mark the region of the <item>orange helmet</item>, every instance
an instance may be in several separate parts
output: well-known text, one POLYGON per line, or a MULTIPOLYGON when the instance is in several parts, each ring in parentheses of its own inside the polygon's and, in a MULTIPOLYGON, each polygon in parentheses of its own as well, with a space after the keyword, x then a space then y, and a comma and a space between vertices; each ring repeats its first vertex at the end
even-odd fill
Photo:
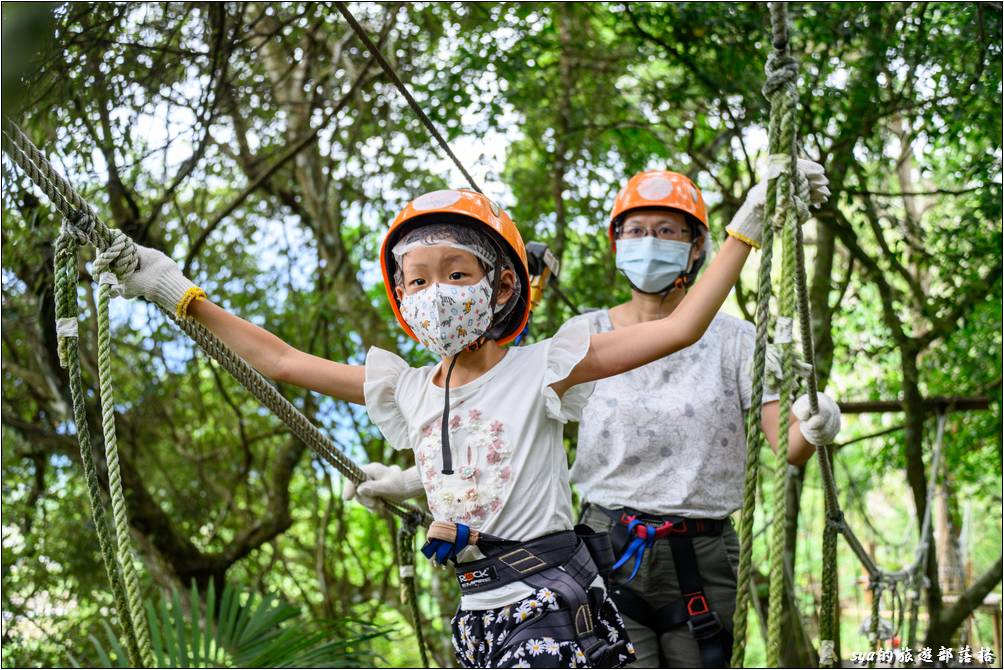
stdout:
POLYGON ((633 209, 659 207, 681 211, 707 231, 707 208, 701 192, 689 178, 681 174, 664 170, 650 170, 635 174, 616 197, 610 218, 608 233, 612 247, 616 252, 616 243, 615 228, 624 214, 633 209))
POLYGON ((521 302, 503 318, 502 335, 495 340, 500 344, 507 344, 516 338, 526 325, 530 312, 528 293, 530 284, 525 246, 519 231, 507 213, 494 202, 482 194, 464 189, 434 191, 422 195, 407 204, 393 220, 381 246, 380 258, 383 277, 389 301, 399 324, 411 338, 418 339, 401 314, 394 283, 396 263, 392 251, 396 243, 406 233, 419 226, 440 222, 446 217, 451 217, 452 222, 474 226, 488 234, 509 256, 515 270, 519 276, 520 294, 518 298, 521 302))

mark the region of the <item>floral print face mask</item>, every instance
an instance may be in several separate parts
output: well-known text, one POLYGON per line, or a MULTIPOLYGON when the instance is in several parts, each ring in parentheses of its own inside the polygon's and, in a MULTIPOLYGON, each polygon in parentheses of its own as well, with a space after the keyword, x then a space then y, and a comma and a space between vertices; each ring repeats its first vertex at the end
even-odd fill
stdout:
POLYGON ((434 284, 415 293, 403 297, 400 304, 401 312, 406 322, 423 345, 443 358, 454 356, 462 351, 486 332, 491 325, 492 320, 491 305, 491 286, 486 276, 476 284, 468 285, 434 284))

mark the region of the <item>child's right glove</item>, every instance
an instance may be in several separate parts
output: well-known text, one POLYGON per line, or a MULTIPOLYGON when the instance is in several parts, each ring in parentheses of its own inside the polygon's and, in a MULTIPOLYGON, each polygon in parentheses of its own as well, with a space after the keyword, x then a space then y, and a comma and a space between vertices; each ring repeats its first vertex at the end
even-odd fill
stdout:
POLYGON ((156 249, 137 245, 139 265, 133 273, 119 279, 124 296, 128 298, 142 297, 157 304, 180 318, 186 316, 188 307, 193 300, 206 299, 206 294, 182 273, 178 265, 170 258, 156 249))
MULTIPOLYGON (((764 210, 766 199, 768 179, 773 176, 769 166, 768 176, 750 190, 743 204, 726 228, 728 234, 757 249, 761 246, 764 210)), ((830 192, 827 186, 828 182, 822 165, 808 160, 798 159, 797 166, 800 174, 807 180, 809 187, 809 204, 818 207, 829 198, 830 192)))
POLYGON ((362 470, 371 478, 357 485, 347 479, 343 491, 343 499, 348 500, 355 498, 363 505, 369 509, 375 509, 378 505, 377 499, 382 499, 394 502, 400 502, 416 496, 423 491, 423 487, 418 470, 416 465, 403 471, 398 465, 388 466, 378 463, 370 463, 362 466, 362 470))

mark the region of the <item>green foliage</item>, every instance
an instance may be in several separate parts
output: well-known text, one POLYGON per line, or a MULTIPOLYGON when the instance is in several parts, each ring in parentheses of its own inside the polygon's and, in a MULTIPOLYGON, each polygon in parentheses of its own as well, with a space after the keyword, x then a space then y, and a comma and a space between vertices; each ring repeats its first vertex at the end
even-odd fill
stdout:
MULTIPOLYGON (((370 641, 387 633, 364 625, 327 622, 317 620, 303 621, 299 609, 273 596, 261 598, 252 592, 226 585, 218 598, 212 581, 203 600, 196 585, 186 594, 177 589, 145 604, 157 668, 232 667, 245 668, 314 667, 367 667, 373 665, 374 658, 369 647, 370 641)), ((105 641, 90 635, 99 667, 130 667, 123 647, 107 622, 102 620, 105 641)), ((76 668, 84 666, 70 653, 76 668)))
MULTIPOLYGON (((4 5, 4 83, 13 73, 32 97, 19 122, 111 225, 171 255, 219 303, 307 352, 359 364, 371 344, 394 350, 416 365, 430 359, 401 334, 389 312, 375 259, 386 224, 405 201, 427 189, 463 185, 386 78, 371 68, 339 114, 332 110, 366 66, 367 55, 328 3, 69 3, 52 10, 52 43, 39 67, 9 68, 7 39, 13 5, 4 5), (279 166, 284 151, 315 130, 318 138, 279 166)), ((987 394, 991 411, 951 415, 945 450, 954 532, 962 531, 966 505, 995 513, 971 515, 968 558, 975 578, 1000 555, 1001 423, 1001 11, 986 2, 792 4, 794 52, 799 60, 801 152, 826 165, 834 198, 805 229, 819 361, 826 390, 841 400, 987 394)), ((604 237, 610 204, 622 182, 638 169, 665 167, 687 173, 706 193, 715 240, 753 182, 764 151, 766 104, 760 90, 769 41, 765 6, 733 3, 353 3, 352 9, 374 37, 387 27, 384 51, 469 168, 516 219, 525 238, 546 241, 562 260, 561 287, 581 308, 609 306, 629 298, 604 237)), ((119 437, 132 527, 145 567, 145 592, 228 581, 296 603, 305 620, 367 621, 399 632, 367 642, 388 665, 417 665, 405 608, 398 602, 392 528, 341 496, 341 482, 156 313, 141 302, 114 301, 112 314, 119 437)), ((43 196, 4 160, 3 227, 3 646, 5 663, 57 666, 90 635, 101 635, 111 605, 96 550, 52 327, 51 243, 60 223, 43 196)), ((907 473, 929 462, 934 416, 913 412, 847 418, 842 441, 910 422, 910 428, 840 448, 836 470, 849 520, 886 565, 904 565, 915 547, 917 519, 907 473)), ((409 465, 411 456, 393 452, 360 408, 291 388, 281 390, 354 458, 409 465)), ((814 464, 809 463, 801 505, 794 576, 800 612, 812 634, 818 595, 818 547, 823 514, 814 464)), ((421 604, 437 664, 451 663, 448 617, 457 603, 452 582, 419 566, 421 604)), ((85 386, 95 389, 94 297, 83 283, 79 291, 85 386)), ((572 312, 549 294, 533 320, 531 339, 547 338, 572 312)), ((850 609, 861 595, 853 559, 841 548, 841 598, 850 609)), ((755 259, 725 310, 748 315, 754 286, 755 259)), ((845 650, 863 642, 845 620, 845 650)), ((100 433, 92 395, 92 436, 100 433)))

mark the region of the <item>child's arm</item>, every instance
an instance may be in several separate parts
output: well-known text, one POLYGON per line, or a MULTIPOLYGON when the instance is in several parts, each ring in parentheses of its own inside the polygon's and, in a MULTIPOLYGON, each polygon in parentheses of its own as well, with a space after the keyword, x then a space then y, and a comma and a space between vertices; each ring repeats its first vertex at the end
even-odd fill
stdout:
POLYGON ((614 331, 599 333, 591 337, 589 351, 565 379, 551 386, 560 396, 572 386, 620 374, 663 357, 697 342, 708 327, 735 283, 752 247, 730 235, 705 273, 696 283, 673 313, 662 319, 641 323, 614 331))
POLYGON ((264 375, 274 380, 302 387, 353 403, 364 404, 363 385, 365 377, 365 366, 339 363, 298 350, 266 330, 236 316, 207 300, 196 300, 189 306, 187 314, 204 325, 228 346, 264 375))
POLYGON ((271 333, 232 314, 205 299, 205 293, 185 277, 175 262, 162 253, 154 249, 138 246, 139 266, 136 271, 122 278, 123 295, 131 298, 141 296, 182 317, 187 316, 194 317, 229 347, 264 375, 279 381, 293 384, 329 395, 350 402, 364 404, 363 386, 365 374, 363 367, 333 362, 295 349, 271 333))

